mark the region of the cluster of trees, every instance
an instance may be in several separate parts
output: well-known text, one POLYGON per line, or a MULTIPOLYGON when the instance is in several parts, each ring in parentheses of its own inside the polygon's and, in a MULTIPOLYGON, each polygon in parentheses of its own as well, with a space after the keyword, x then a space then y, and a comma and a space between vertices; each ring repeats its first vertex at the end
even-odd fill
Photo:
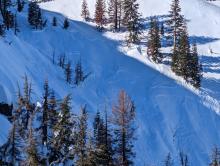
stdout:
POLYGON ((201 84, 202 70, 202 66, 199 62, 197 47, 195 43, 191 46, 189 40, 189 36, 187 30, 186 20, 185 20, 183 15, 181 15, 181 10, 179 0, 173 0, 172 5, 171 3, 171 8, 168 21, 167 20, 166 25, 165 30, 163 24, 162 24, 160 29, 158 18, 152 18, 150 22, 150 29, 148 33, 148 42, 147 47, 148 45, 147 52, 148 56, 152 58, 152 60, 158 63, 162 63, 163 57, 160 50, 161 46, 161 39, 165 34, 166 41, 168 46, 173 46, 172 53, 172 57, 171 68, 178 76, 182 76, 186 81, 190 83, 196 88, 200 88, 201 84))
MULTIPOLYGON (((107 8, 104 0, 97 0, 95 6, 95 12, 94 16, 95 16, 94 20, 96 24, 98 29, 101 30, 103 29, 104 25, 109 24, 114 31, 120 31, 123 27, 127 29, 129 33, 126 39, 127 43, 137 43, 140 39, 141 30, 140 17, 140 13, 138 12, 139 6, 139 4, 135 1, 137 0, 109 0, 107 8)), ((87 2, 86 0, 83 0, 82 7, 82 12, 81 14, 83 18, 87 21, 88 21, 90 16, 89 13, 87 2)))
POLYGON ((88 128, 88 112, 86 106, 81 107, 79 115, 72 112, 71 96, 69 94, 61 100, 57 100, 55 96, 54 91, 49 88, 48 81, 45 81, 44 88, 44 92, 42 98, 42 102, 36 105, 31 101, 32 87, 27 77, 25 77, 23 93, 19 89, 18 94, 17 107, 13 112, 12 128, 9 135, 8 140, 0 149, 0 165, 26 165, 30 166, 49 165, 60 165, 58 164, 86 166, 95 165, 125 165, 132 165, 135 155, 133 151, 133 146, 135 127, 134 123, 135 115, 135 108, 134 103, 128 95, 124 91, 120 91, 118 98, 118 102, 113 106, 111 115, 108 115, 106 109, 101 112, 97 112, 94 118, 93 128, 88 128))
POLYGON ((91 73, 85 73, 82 65, 81 59, 77 62, 75 66, 75 67, 73 72, 72 66, 72 65, 71 61, 67 61, 66 58, 65 54, 64 54, 60 56, 58 62, 58 66, 60 66, 64 71, 65 79, 67 83, 71 84, 73 83, 78 86, 79 85, 83 82, 84 82, 85 79, 88 78, 91 73), (74 72, 74 79, 73 77, 73 73, 74 72))

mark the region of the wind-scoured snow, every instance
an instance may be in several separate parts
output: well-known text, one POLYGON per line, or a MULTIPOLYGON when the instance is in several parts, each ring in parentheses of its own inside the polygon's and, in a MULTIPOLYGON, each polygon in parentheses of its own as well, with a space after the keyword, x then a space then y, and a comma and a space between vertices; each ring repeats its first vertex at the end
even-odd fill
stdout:
MULTIPOLYGON (((48 78, 50 87, 54 90, 57 97, 60 98, 68 94, 72 94, 73 102, 73 111, 78 112, 80 105, 87 104, 89 113, 92 118, 97 109, 102 110, 107 104, 109 111, 112 105, 116 102, 118 93, 120 89, 124 89, 131 97, 134 101, 137 109, 137 128, 135 148, 136 153, 135 164, 138 166, 150 164, 157 165, 161 164, 169 151, 177 161, 178 152, 183 151, 189 155, 189 161, 192 166, 204 165, 208 165, 210 151, 214 145, 220 145, 220 117, 216 112, 220 110, 219 105, 220 95, 219 86, 220 88, 219 76, 220 72, 218 68, 219 62, 220 44, 219 40, 220 36, 220 31, 219 27, 220 23, 220 9, 219 7, 201 0, 186 0, 182 1, 183 12, 188 20, 190 37, 198 43, 200 56, 204 66, 204 77, 201 92, 196 91, 173 74, 167 65, 155 65, 145 55, 146 46, 135 46, 129 49, 125 47, 121 43, 121 37, 125 34, 107 34, 111 32, 103 34, 99 32, 92 26, 82 22, 80 16, 81 0, 57 0, 42 4, 44 18, 48 19, 48 26, 42 30, 32 30, 27 23, 26 11, 18 14, 18 21, 21 32, 16 37, 10 31, 4 39, 0 40, 0 46, 1 50, 0 57, 0 88, 1 100, 7 102, 16 101, 17 84, 22 84, 23 80, 22 76, 27 75, 32 83, 33 92, 32 96, 34 101, 41 101, 44 80, 48 78), (58 65, 52 63, 52 57, 54 53, 56 62, 60 55, 65 54, 74 66, 80 58, 86 73, 92 73, 84 83, 78 87, 65 83, 64 72, 58 65), (61 27, 65 16, 71 19, 70 27, 67 31, 61 27), (51 24, 53 16, 57 17, 59 26, 53 28, 51 24), (215 54, 209 52, 211 48, 215 54)), ((144 18, 153 15, 167 15, 169 8, 170 0, 140 0, 140 8, 144 18)), ((1 123, 0 130, 4 130, 4 133, 1 132, 1 137, 6 137, 9 126, 1 123)), ((94 0, 88 0, 92 15, 95 3, 94 0)))

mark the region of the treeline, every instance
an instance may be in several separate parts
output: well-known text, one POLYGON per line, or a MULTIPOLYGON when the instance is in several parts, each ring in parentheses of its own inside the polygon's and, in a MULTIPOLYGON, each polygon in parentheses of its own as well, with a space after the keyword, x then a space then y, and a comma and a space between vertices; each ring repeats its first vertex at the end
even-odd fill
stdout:
POLYGON ((31 99, 32 89, 32 85, 25 75, 25 79, 22 93, 19 87, 17 102, 17 107, 13 110, 12 123, 12 127, 8 137, 8 141, 0 148, 0 165, 7 165, 11 166, 20 165, 34 166, 45 165, 57 165, 61 164, 66 165, 88 166, 93 165, 109 165, 113 166, 120 165, 133 165, 133 161, 135 154, 133 149, 135 126, 135 107, 134 103, 124 90, 119 92, 118 100, 112 108, 112 112, 108 114, 107 108, 97 112, 94 118, 93 127, 88 127, 88 111, 86 105, 82 106, 80 110, 80 114, 75 114, 72 110, 71 98, 70 94, 59 100, 56 99, 54 91, 49 88, 48 81, 45 81, 44 90, 41 103, 34 104, 31 99))

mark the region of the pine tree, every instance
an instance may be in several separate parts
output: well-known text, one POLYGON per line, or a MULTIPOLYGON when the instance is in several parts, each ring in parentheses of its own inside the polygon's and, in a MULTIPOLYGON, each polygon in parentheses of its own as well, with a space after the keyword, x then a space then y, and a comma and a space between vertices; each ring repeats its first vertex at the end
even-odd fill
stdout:
POLYGON ((105 9, 106 11, 105 6, 105 1, 103 0, 98 0, 96 1, 95 12, 95 19, 96 25, 98 29, 98 30, 102 30, 105 23, 105 9))
POLYGON ((28 21, 29 23, 33 28, 38 29, 40 28, 40 30, 43 26, 43 22, 41 12, 41 10, 39 6, 36 1, 32 1, 29 3, 28 14, 28 21))
POLYGON ((52 24, 53 26, 57 26, 57 18, 55 17, 53 17, 52 24))
POLYGON ((17 11, 20 12, 23 10, 24 6, 24 1, 23 0, 21 1, 22 0, 17 0, 17 11))
POLYGON ((180 152, 179 155, 180 162, 180 166, 189 166, 188 156, 182 152, 180 152))
POLYGON ((191 79, 190 81, 192 85, 196 88, 200 88, 201 84, 202 72, 202 66, 199 62, 198 54, 197 49, 197 48, 196 44, 193 44, 192 51, 191 59, 190 62, 189 69, 190 74, 189 74, 191 79))
POLYGON ((75 164, 78 166, 85 166, 87 157, 87 125, 87 117, 88 117, 87 113, 86 106, 85 106, 81 108, 81 113, 79 119, 79 121, 77 127, 77 136, 75 152, 77 159, 75 164))
POLYGON ((154 62, 161 63, 162 59, 162 54, 160 52, 161 44, 159 30, 158 21, 155 19, 151 19, 150 28, 148 35, 148 39, 147 46, 148 44, 147 53, 149 57, 151 57, 154 62))
POLYGON ((7 142, 4 146, 0 147, 4 149, 4 154, 7 155, 3 158, 5 158, 5 163, 8 163, 10 165, 16 165, 20 162, 21 162, 23 158, 22 157, 22 151, 23 145, 22 147, 23 141, 19 133, 17 121, 14 121, 12 127, 11 132, 10 130, 9 137, 7 142))
POLYGON ((181 8, 179 2, 179 0, 173 0, 171 6, 170 14, 169 15, 170 19, 167 21, 168 29, 167 40, 169 45, 173 44, 174 46, 174 50, 175 52, 177 42, 180 36, 180 34, 185 23, 183 15, 181 15, 181 8))
POLYGON ((75 69, 75 73, 74 84, 78 86, 80 83, 84 81, 87 76, 84 76, 84 74, 81 61, 80 59, 76 65, 75 69))
MULTIPOLYGON (((12 21, 7 20, 10 19, 9 14, 13 16, 9 10, 9 9, 12 5, 12 4, 11 0, 1 0, 0 3, 0 12, 2 16, 3 22, 4 24, 12 21)), ((6 26, 8 26, 7 24, 6 26)), ((13 24, 13 21, 12 22, 13 24)))
POLYGON ((59 119, 55 126, 54 127, 53 134, 54 134, 52 142, 54 157, 52 162, 57 161, 65 164, 70 158, 72 158, 70 151, 71 147, 72 149, 74 145, 74 141, 72 133, 75 127, 75 122, 72 117, 71 112, 71 99, 70 94, 63 99, 63 100, 60 105, 60 112, 58 117, 59 119))
POLYGON ((137 0, 125 0, 123 4, 124 16, 123 20, 126 27, 129 33, 128 37, 127 38, 127 42, 128 44, 133 43, 135 43, 139 41, 140 39, 141 30, 140 19, 140 13, 138 12, 139 6, 139 4, 135 1, 137 0))
POLYGON ((112 27, 115 31, 120 30, 121 26, 122 14, 122 1, 120 0, 109 0, 109 5, 108 9, 109 21, 110 22, 112 27))
POLYGON ((19 31, 20 33, 17 21, 17 17, 15 13, 14 18, 14 33, 16 36, 19 31))
POLYGON ((71 84, 72 80, 72 73, 71 62, 69 61, 66 66, 65 68, 65 72, 66 82, 71 84))
POLYGON ((30 127, 29 131, 28 146, 26 151, 27 153, 26 165, 29 166, 39 166, 40 164, 40 158, 37 147, 37 143, 32 127, 30 127))
POLYGON ((67 18, 65 18, 63 25, 63 26, 64 29, 68 29, 69 25, 69 22, 67 18))
POLYGON ((115 144, 115 149, 114 149, 116 157, 116 164, 124 166, 133 165, 133 157, 135 157, 135 154, 133 150, 133 145, 135 128, 134 128, 135 108, 134 103, 133 103, 128 95, 123 90, 119 92, 118 103, 112 108, 113 119, 115 138, 114 142, 115 144))
POLYGON ((173 166, 173 163, 172 158, 170 153, 168 153, 168 156, 167 154, 166 158, 164 162, 164 166, 173 166))
POLYGON ((87 21, 89 20, 90 15, 88 7, 87 0, 83 0, 82 5, 81 15, 84 20, 87 21))
POLYGON ((209 166, 220 166, 220 152, 219 148, 215 147, 214 148, 212 151, 212 156, 211 154, 212 159, 211 164, 210 162, 209 166))
POLYGON ((12 12, 10 11, 6 11, 5 16, 4 23, 6 27, 7 30, 9 30, 9 29, 14 27, 14 16, 12 12))

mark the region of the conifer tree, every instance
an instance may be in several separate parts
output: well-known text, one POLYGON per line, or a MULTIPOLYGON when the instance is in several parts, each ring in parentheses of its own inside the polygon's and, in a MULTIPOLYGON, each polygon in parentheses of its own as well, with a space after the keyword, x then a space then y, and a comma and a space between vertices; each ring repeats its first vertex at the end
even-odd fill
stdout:
POLYGON ((14 18, 14 33, 16 36, 19 31, 19 29, 17 21, 17 15, 15 13, 14 18))
POLYGON ((167 40, 170 46, 170 44, 173 44, 174 46, 174 50, 175 50, 178 39, 180 36, 180 34, 185 23, 184 22, 184 18, 182 14, 181 16, 181 9, 180 5, 179 0, 173 0, 172 2, 169 17, 171 18, 167 21, 168 29, 167 40))
POLYGON ((17 11, 20 12, 23 10, 24 6, 24 1, 22 0, 17 0, 17 11))
POLYGON ((129 35, 127 37, 127 42, 128 44, 133 43, 135 43, 139 41, 140 39, 141 30, 140 19, 140 13, 138 12, 139 8, 139 4, 135 1, 137 0, 125 0, 123 4, 123 8, 124 14, 123 22, 127 29, 129 33, 129 35))
POLYGON ((35 137, 34 132, 32 128, 32 125, 29 130, 28 146, 26 151, 27 153, 26 165, 29 166, 39 166, 40 164, 40 158, 37 147, 37 142, 35 137))
POLYGON ((57 18, 55 17, 53 17, 52 24, 53 26, 57 26, 57 18))
POLYGON ((65 18, 63 25, 63 26, 64 29, 68 29, 69 25, 69 22, 67 18, 65 18))
POLYGON ((125 166, 132 165, 133 163, 133 157, 135 157, 135 154, 133 150, 134 133, 135 131, 134 125, 135 113, 135 108, 134 104, 128 95, 123 90, 119 92, 118 103, 114 106, 112 110, 113 118, 112 120, 114 125, 114 131, 115 137, 114 141, 115 145, 115 149, 114 150, 116 158, 116 163, 119 165, 125 166))
POLYGON ((180 165, 181 166, 189 166, 189 164, 188 157, 185 153, 181 152, 179 153, 180 165))
POLYGON ((106 11, 105 6, 105 1, 103 0, 98 0, 96 1, 95 12, 95 19, 96 25, 98 29, 98 30, 102 30, 105 23, 105 9, 106 11))
POLYGON ((173 163, 172 158, 170 153, 169 152, 165 159, 164 164, 164 166, 173 166, 173 163))
POLYGON ((202 72, 202 66, 199 62, 198 54, 197 49, 197 48, 196 44, 193 44, 192 51, 191 59, 189 67, 190 71, 190 74, 189 74, 191 78, 191 81, 190 81, 195 88, 200 88, 201 84, 202 72))
POLYGON ((5 163, 8 163, 10 165, 16 165, 20 162, 21 162, 23 158, 22 157, 22 151, 23 145, 22 147, 23 141, 19 133, 18 129, 18 125, 16 121, 14 121, 12 127, 11 131, 10 131, 8 140, 4 146, 1 148, 4 148, 5 159, 5 163))
POLYGON ((70 61, 66 64, 65 71, 66 82, 71 84, 72 80, 72 73, 71 62, 70 61))
POLYGON ((120 30, 121 29, 122 13, 122 0, 109 0, 109 5, 108 9, 109 21, 111 24, 112 28, 116 31, 116 30, 120 30))
POLYGON ((80 59, 76 65, 75 69, 75 73, 74 84, 78 86, 80 83, 84 81, 87 76, 84 76, 84 74, 81 61, 80 59))
POLYGON ((147 46, 148 44, 147 53, 149 57, 151 57, 154 62, 161 63, 162 59, 162 54, 160 52, 161 44, 159 30, 158 21, 155 19, 151 19, 150 28, 148 35, 148 39, 147 46))
POLYGON ((58 117, 59 119, 55 126, 54 127, 53 134, 54 134, 52 142, 54 157, 52 162, 56 161, 59 162, 64 163, 64 164, 72 157, 70 152, 71 146, 73 149, 74 141, 72 133, 73 131, 75 126, 75 122, 73 119, 70 110, 71 112, 71 99, 70 94, 63 99, 63 100, 60 105, 60 112, 58 117))
POLYGON ((89 20, 90 15, 88 7, 87 0, 83 0, 82 5, 81 15, 84 20, 87 21, 89 20))
POLYGON ((74 163, 78 166, 85 166, 85 165, 87 162, 87 135, 87 120, 88 116, 87 113, 86 106, 85 106, 81 108, 81 113, 79 119, 79 121, 77 127, 77 136, 75 152, 76 156, 76 163, 74 163))
POLYGON ((29 3, 28 14, 28 21, 31 26, 36 29, 41 29, 43 26, 43 22, 41 12, 41 10, 39 6, 36 1, 32 1, 29 3))
POLYGON ((209 166, 220 166, 220 152, 219 148, 215 147, 214 148, 212 151, 212 156, 211 154, 212 159, 211 164, 210 162, 209 166))

